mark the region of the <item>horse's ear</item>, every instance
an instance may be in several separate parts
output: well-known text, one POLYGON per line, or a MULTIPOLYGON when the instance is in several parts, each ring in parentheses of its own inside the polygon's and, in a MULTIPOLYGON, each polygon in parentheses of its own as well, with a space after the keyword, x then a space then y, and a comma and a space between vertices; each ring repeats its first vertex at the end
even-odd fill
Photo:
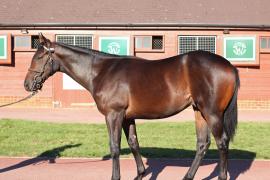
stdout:
POLYGON ((41 44, 45 44, 46 40, 46 39, 40 31, 39 36, 40 45, 41 44))
POLYGON ((39 36, 39 38, 40 44, 45 46, 50 47, 51 45, 51 41, 43 36, 43 35, 40 31, 39 36))

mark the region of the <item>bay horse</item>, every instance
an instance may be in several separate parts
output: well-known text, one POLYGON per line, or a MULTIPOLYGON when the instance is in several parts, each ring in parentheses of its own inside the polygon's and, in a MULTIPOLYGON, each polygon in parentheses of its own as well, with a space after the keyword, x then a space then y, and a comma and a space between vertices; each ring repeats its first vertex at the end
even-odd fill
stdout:
POLYGON ((197 149, 196 154, 191 166, 183 179, 193 179, 198 168, 210 144, 210 133, 212 133, 216 142, 220 157, 220 170, 218 179, 222 180, 227 179, 227 165, 229 142, 234 136, 237 124, 237 93, 240 86, 238 71, 229 61, 218 55, 204 51, 195 51, 180 55, 160 60, 151 61, 131 56, 121 56, 113 55, 89 49, 77 47, 50 41, 41 34, 39 36, 40 45, 32 58, 31 64, 25 79, 24 85, 26 90, 33 92, 40 90, 44 82, 56 72, 64 72, 80 84, 91 93, 96 103, 98 109, 105 117, 109 135, 110 145, 110 150, 113 164, 112 169, 112 180, 120 179, 120 164, 119 160, 120 150, 121 132, 123 128, 126 137, 130 148, 134 156, 137 167, 137 175, 136 179, 142 179, 145 172, 145 168, 139 150, 139 145, 136 132, 135 119, 153 119, 164 118, 178 113, 192 104, 195 114, 197 141, 197 149))

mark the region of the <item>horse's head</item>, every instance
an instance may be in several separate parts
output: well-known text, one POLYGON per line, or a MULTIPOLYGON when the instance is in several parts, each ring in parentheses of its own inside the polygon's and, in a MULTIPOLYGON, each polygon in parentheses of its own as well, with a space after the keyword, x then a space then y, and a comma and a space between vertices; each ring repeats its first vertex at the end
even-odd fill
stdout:
POLYGON ((40 32, 39 37, 40 44, 32 59, 30 67, 24 81, 24 86, 27 91, 33 91, 31 92, 37 91, 41 89, 43 84, 45 81, 47 79, 52 75, 55 73, 54 66, 53 54, 54 52, 54 45, 51 41, 47 39, 46 39, 40 32))

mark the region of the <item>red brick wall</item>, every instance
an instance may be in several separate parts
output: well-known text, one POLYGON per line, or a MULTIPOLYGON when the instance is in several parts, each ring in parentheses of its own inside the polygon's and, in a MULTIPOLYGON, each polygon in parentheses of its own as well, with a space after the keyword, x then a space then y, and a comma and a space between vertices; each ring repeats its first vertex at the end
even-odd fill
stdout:
MULTIPOLYGON (((31 62, 32 57, 34 53, 32 52, 17 52, 13 53, 13 59, 15 59, 15 61, 14 65, 10 66, 0 66, 0 104, 2 104, 15 101, 19 99, 28 95, 29 93, 24 90, 24 79, 27 72, 27 70, 31 62)), ((44 106, 51 106, 52 96, 52 81, 50 78, 45 84, 42 91, 31 100, 17 105, 15 106, 31 106, 35 105, 44 106)))
POLYGON ((238 67, 238 68, 240 75, 241 85, 239 93, 238 103, 240 108, 245 109, 270 109, 270 54, 260 54, 260 66, 256 67, 238 67))
MULTIPOLYGON (((217 30, 213 31, 207 30, 202 31, 198 30, 154 30, 117 30, 113 31, 109 30, 74 30, 70 31, 66 30, 42 30, 44 35, 53 39, 55 34, 93 34, 93 48, 98 49, 98 44, 99 36, 113 35, 120 36, 131 36, 131 42, 130 50, 131 54, 153 60, 172 56, 177 54, 178 42, 178 35, 217 35, 217 53, 222 54, 223 40, 222 42, 223 30, 217 30), (165 45, 164 52, 153 53, 149 52, 145 53, 142 52, 138 53, 134 52, 134 45, 133 36, 135 35, 164 35, 165 45)), ((247 66, 238 67, 240 73, 241 83, 241 87, 239 93, 239 104, 240 108, 251 109, 257 108, 260 109, 270 109, 270 54, 259 54, 260 64, 261 65, 253 67, 247 66)), ((15 63, 13 66, 0 66, 0 104, 6 103, 28 95, 23 86, 23 82, 34 52, 15 52, 13 55, 13 59, 15 63)), ((41 106, 52 107, 52 101, 62 101, 62 105, 66 107, 69 106, 73 102, 77 103, 94 102, 88 92, 84 91, 63 91, 61 73, 46 81, 43 88, 43 91, 31 100, 24 103, 21 103, 17 106, 41 106)), ((270 32, 264 31, 231 31, 230 35, 245 35, 270 36, 270 32)), ((4 33, 21 34, 19 30, 0 30, 0 34, 4 33)), ((29 34, 36 34, 40 31, 33 30, 29 30, 29 34)), ((259 53, 259 47, 257 44, 257 50, 259 53)))
POLYGON ((240 74, 241 82, 241 86, 239 95, 239 99, 242 100, 261 100, 259 101, 266 100, 270 100, 270 54, 260 54, 260 66, 256 67, 238 67, 240 74))

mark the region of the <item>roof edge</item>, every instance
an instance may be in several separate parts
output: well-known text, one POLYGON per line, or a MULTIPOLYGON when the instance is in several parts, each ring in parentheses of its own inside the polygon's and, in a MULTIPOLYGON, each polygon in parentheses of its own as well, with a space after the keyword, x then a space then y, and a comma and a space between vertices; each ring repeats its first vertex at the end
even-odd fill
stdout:
POLYGON ((54 28, 54 27, 67 29, 70 28, 97 28, 95 29, 102 28, 149 28, 153 27, 164 28, 217 28, 237 28, 250 29, 269 30, 270 28, 270 24, 246 25, 248 24, 218 24, 196 23, 26 23, 16 24, 4 23, 0 23, 0 29, 6 29, 10 28, 14 29, 29 28, 35 29, 47 27, 48 28, 54 28))

